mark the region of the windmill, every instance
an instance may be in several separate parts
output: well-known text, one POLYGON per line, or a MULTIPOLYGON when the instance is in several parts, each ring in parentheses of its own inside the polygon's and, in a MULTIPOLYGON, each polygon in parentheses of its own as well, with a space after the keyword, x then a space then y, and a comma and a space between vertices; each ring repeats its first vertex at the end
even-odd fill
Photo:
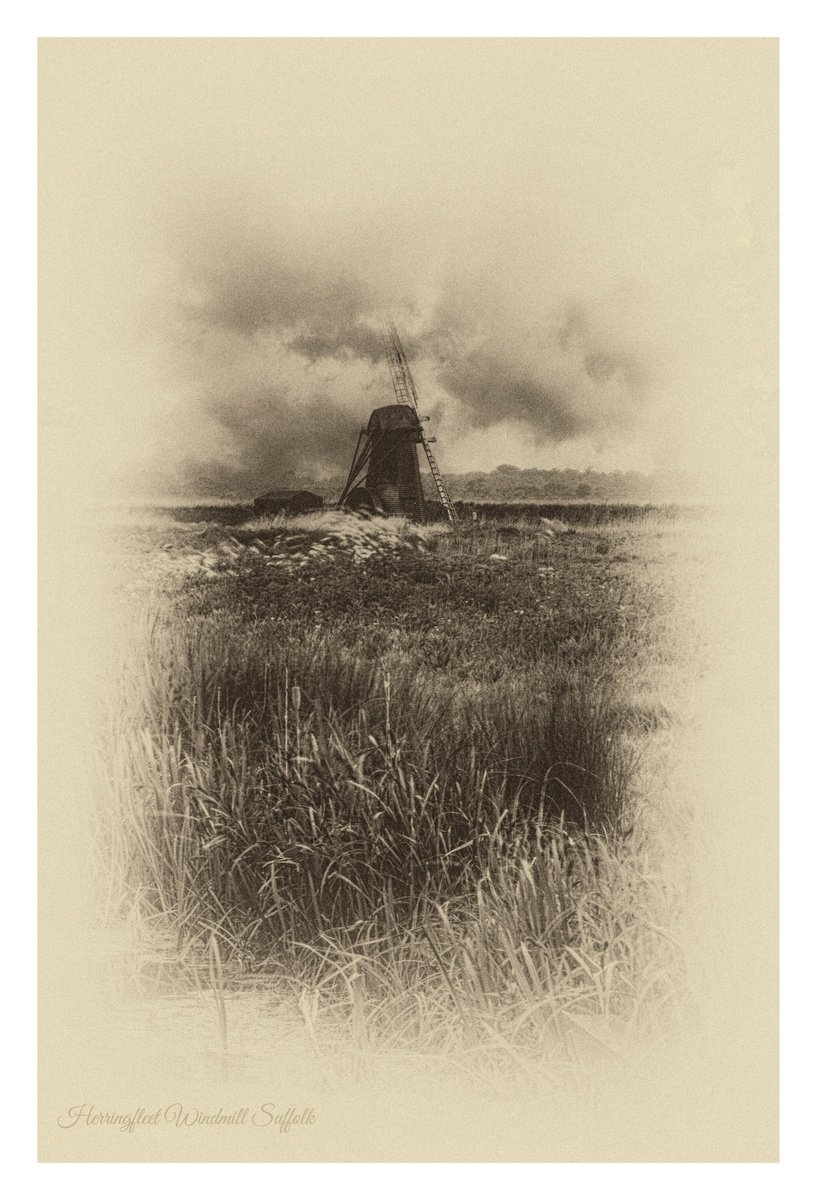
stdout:
POLYGON ((426 435, 418 408, 418 395, 402 343, 394 324, 390 323, 385 332, 387 357, 397 404, 380 407, 372 412, 367 427, 360 433, 347 480, 338 504, 351 507, 381 509, 388 513, 400 513, 419 521, 426 519, 427 509, 420 473, 417 446, 423 447, 442 507, 448 520, 453 523, 458 519, 430 444, 437 439, 426 435))

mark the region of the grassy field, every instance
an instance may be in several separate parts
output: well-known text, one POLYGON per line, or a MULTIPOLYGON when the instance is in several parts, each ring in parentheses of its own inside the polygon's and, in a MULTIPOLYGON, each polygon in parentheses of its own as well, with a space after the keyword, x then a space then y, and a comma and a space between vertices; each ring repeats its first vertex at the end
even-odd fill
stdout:
POLYGON ((675 741, 684 723, 685 691, 704 653, 678 599, 677 580, 689 576, 689 544, 701 515, 678 510, 595 507, 568 512, 484 510, 453 529, 328 512, 284 521, 214 510, 144 513, 120 524, 111 544, 126 621, 99 746, 100 858, 108 919, 137 929, 141 948, 132 979, 143 994, 197 990, 208 998, 223 1044, 229 1045, 231 999, 249 989, 272 989, 321 1055, 328 1049, 412 1053, 517 1070, 579 1066, 588 1052, 614 1053, 671 1038, 690 1011, 678 923, 683 920, 683 815, 666 805, 675 741))

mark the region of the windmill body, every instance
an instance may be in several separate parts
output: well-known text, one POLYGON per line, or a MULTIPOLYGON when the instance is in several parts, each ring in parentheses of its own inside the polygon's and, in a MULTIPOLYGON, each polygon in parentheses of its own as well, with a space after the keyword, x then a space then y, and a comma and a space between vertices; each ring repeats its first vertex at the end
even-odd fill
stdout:
POLYGON ((416 413, 408 406, 396 404, 379 408, 373 411, 369 420, 362 449, 366 457, 365 476, 354 497, 350 496, 354 506, 368 506, 389 514, 402 514, 419 521, 425 518, 425 503, 419 466, 417 447, 421 442, 421 427, 416 413))

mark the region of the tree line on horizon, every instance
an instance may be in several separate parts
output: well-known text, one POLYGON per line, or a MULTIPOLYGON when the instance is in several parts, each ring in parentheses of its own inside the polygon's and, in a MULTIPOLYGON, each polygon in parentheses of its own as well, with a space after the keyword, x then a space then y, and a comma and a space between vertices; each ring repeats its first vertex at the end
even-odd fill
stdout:
MULTIPOLYGON (((633 470, 605 472, 593 470, 525 468, 502 463, 490 471, 476 471, 445 474, 446 484, 453 500, 472 501, 524 502, 537 500, 622 501, 659 501, 663 499, 692 499, 700 496, 704 490, 702 482, 690 474, 681 472, 658 472, 649 474, 633 470)), ((314 477, 289 472, 278 486, 312 490, 330 497, 341 490, 345 482, 345 476, 339 475, 318 480, 314 477)))

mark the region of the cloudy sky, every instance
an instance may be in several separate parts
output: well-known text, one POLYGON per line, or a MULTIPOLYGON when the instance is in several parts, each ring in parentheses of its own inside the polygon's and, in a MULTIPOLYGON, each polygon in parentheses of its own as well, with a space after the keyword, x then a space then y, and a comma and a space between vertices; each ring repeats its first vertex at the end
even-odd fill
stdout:
POLYGON ((444 470, 490 469, 496 465, 697 470, 717 477, 750 472, 773 459, 776 393, 776 43, 759 40, 308 40, 63 39, 40 42, 40 258, 42 442, 45 464, 66 488, 91 493, 250 495, 293 472, 336 473, 348 465, 358 427, 391 394, 380 329, 391 316, 404 335, 444 470))

